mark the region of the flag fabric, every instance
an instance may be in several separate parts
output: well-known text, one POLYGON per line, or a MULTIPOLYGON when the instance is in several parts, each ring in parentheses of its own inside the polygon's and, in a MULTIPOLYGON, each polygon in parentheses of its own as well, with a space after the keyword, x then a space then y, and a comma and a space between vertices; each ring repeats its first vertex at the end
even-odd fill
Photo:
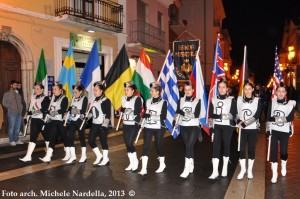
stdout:
POLYGON ((48 95, 48 78, 46 64, 44 54, 44 52, 42 48, 40 56, 39 63, 36 75, 35 81, 38 82, 42 82, 42 83, 44 86, 44 93, 47 97, 48 95))
POLYGON ((204 82, 201 65, 200 62, 198 55, 200 48, 199 48, 197 52, 193 66, 192 72, 190 78, 191 82, 193 86, 194 90, 193 96, 199 99, 201 99, 200 121, 200 122, 202 125, 202 127, 207 134, 209 134, 209 130, 208 125, 206 122, 207 106, 207 101, 206 88, 204 82))
POLYGON ((214 97, 215 98, 218 94, 217 85, 219 79, 223 77, 225 77, 224 69, 224 65, 222 55, 220 44, 220 34, 218 34, 215 52, 213 65, 212 69, 212 73, 211 82, 209 93, 207 114, 206 119, 207 124, 208 122, 208 116, 210 105, 210 103, 214 97))
POLYGON ((72 44, 70 41, 69 49, 68 49, 66 57, 65 57, 63 65, 59 76, 58 79, 63 86, 63 90, 64 89, 66 93, 66 96, 68 99, 70 103, 74 94, 73 93, 72 85, 76 84, 76 77, 75 64, 73 51, 72 44))
POLYGON ((125 46, 124 44, 112 65, 105 78, 106 86, 105 94, 107 98, 109 98, 115 110, 117 110, 121 107, 122 103, 121 102, 122 96, 124 96, 124 83, 132 80, 133 74, 133 69, 131 68, 125 46))
POLYGON ((81 83, 89 94, 88 93, 89 98, 92 98, 93 96, 93 84, 96 82, 101 80, 100 64, 99 59, 98 48, 98 44, 97 40, 96 40, 93 45, 91 52, 89 56, 86 64, 80 78, 81 79, 81 83))
POLYGON ((145 101, 151 98, 150 91, 150 83, 151 83, 157 80, 155 80, 151 66, 149 62, 145 51, 144 48, 142 48, 139 59, 136 66, 133 76, 133 81, 144 100, 145 101))
POLYGON ((238 96, 243 96, 243 91, 244 81, 247 79, 249 79, 249 73, 247 59, 247 48, 248 47, 244 46, 244 55, 243 64, 241 68, 241 72, 240 75, 241 73, 239 80, 240 81, 239 84, 239 91, 238 96))
MULTIPOLYGON (((168 102, 167 110, 167 114, 166 118, 165 123, 169 131, 172 132, 173 128, 173 127, 172 123, 177 109, 177 105, 179 100, 179 93, 178 89, 177 78, 175 72, 172 55, 170 51, 169 49, 169 51, 159 77, 158 80, 161 84, 162 88, 162 98, 168 102)), ((178 127, 174 132, 172 136, 176 139, 180 131, 178 127)))
POLYGON ((276 90, 280 83, 281 82, 283 82, 283 77, 280 69, 278 56, 277 51, 277 47, 276 45, 275 54, 275 63, 274 67, 273 82, 273 87, 271 99, 273 99, 274 98, 276 94, 276 90))

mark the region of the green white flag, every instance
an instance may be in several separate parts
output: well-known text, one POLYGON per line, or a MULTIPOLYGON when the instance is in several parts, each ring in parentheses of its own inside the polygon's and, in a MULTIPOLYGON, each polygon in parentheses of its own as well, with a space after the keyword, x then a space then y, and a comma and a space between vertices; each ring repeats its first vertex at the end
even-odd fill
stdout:
POLYGON ((44 54, 43 48, 41 52, 41 53, 38 67, 36 75, 36 77, 35 81, 38 82, 42 82, 42 83, 44 86, 44 93, 47 97, 48 95, 48 80, 46 64, 44 54))

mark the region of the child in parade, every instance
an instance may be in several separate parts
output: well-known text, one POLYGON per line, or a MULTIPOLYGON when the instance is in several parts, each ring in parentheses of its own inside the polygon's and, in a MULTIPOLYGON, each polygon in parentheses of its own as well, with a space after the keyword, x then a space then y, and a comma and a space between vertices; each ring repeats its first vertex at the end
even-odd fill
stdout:
POLYGON ((72 86, 73 91, 74 95, 72 102, 72 103, 69 108, 69 118, 64 118, 67 120, 70 118, 69 130, 67 138, 66 147, 66 156, 63 160, 68 162, 65 163, 69 164, 76 160, 76 156, 74 143, 74 139, 75 131, 78 130, 79 138, 81 146, 81 157, 78 163, 82 163, 86 162, 86 157, 87 159, 86 152, 85 131, 85 127, 80 128, 83 120, 82 120, 86 111, 88 103, 88 100, 86 96, 84 96, 84 88, 82 84, 80 83, 76 83, 76 84, 72 86))
POLYGON ((241 170, 236 179, 243 179, 244 175, 246 172, 246 147, 248 144, 248 166, 247 175, 248 179, 253 179, 253 172, 252 172, 255 156, 255 149, 257 138, 259 131, 259 119, 261 111, 261 101, 259 97, 255 97, 253 93, 254 89, 253 83, 248 80, 245 80, 243 88, 244 95, 237 98, 237 112, 238 110, 237 121, 238 126, 240 129, 240 146, 239 159, 241 170))
POLYGON ((180 177, 185 178, 191 173, 193 173, 194 167, 194 146, 199 136, 199 132, 201 131, 201 127, 199 121, 200 112, 201 106, 201 100, 197 98, 193 97, 194 88, 189 80, 184 86, 184 91, 185 95, 179 100, 177 112, 178 113, 177 117, 180 117, 178 125, 180 125, 180 133, 182 137, 186 149, 185 156, 185 163, 184 170, 180 177))
POLYGON ((93 164, 96 165, 102 166, 107 165, 109 165, 108 150, 108 146, 107 139, 109 130, 108 128, 109 120, 111 116, 111 102, 106 98, 104 94, 105 86, 103 82, 99 81, 95 82, 93 86, 95 87, 93 89, 95 100, 89 105, 92 106, 90 110, 89 117, 92 117, 92 125, 89 132, 89 139, 88 137, 89 144, 96 156, 96 159, 93 164), (101 153, 96 143, 96 139, 98 135, 99 136, 103 155, 101 153))
POLYGON ((159 167, 156 171, 157 174, 163 172, 166 167, 164 154, 163 147, 163 141, 164 135, 166 131, 166 128, 164 120, 166 119, 167 109, 167 102, 161 98, 161 94, 162 88, 159 82, 154 82, 150 84, 150 93, 152 98, 148 99, 146 103, 146 108, 144 116, 145 120, 144 131, 144 135, 143 156, 141 157, 142 161, 142 168, 139 174, 142 175, 147 175, 147 169, 148 157, 150 150, 153 135, 154 135, 156 148, 158 155, 159 163, 160 163, 159 167))
POLYGON ((32 95, 29 107, 27 114, 30 118, 31 123, 30 126, 30 143, 29 141, 27 152, 24 158, 20 158, 20 160, 24 162, 31 161, 32 159, 32 154, 35 148, 37 140, 38 137, 40 132, 41 132, 44 138, 46 144, 46 148, 49 144, 49 137, 48 132, 42 130, 42 128, 44 124, 43 118, 44 118, 48 109, 50 101, 48 97, 44 95, 44 85, 40 82, 35 82, 34 87, 34 95, 32 95))
POLYGON ((269 138, 271 142, 271 162, 272 176, 271 183, 277 183, 278 174, 277 170, 278 168, 278 145, 280 145, 281 171, 281 175, 286 177, 287 171, 286 167, 288 158, 288 145, 289 139, 293 134, 293 127, 291 123, 294 119, 294 108, 297 102, 293 100, 289 100, 286 98, 287 90, 282 81, 278 87, 277 86, 276 93, 276 97, 273 98, 269 106, 268 110, 266 131, 269 138))
POLYGON ((213 147, 213 156, 212 160, 213 166, 213 171, 209 179, 216 179, 219 175, 218 168, 221 148, 223 144, 223 153, 223 159, 222 178, 227 176, 228 165, 230 154, 230 145, 233 132, 235 124, 234 125, 234 120, 237 113, 237 106, 236 101, 233 96, 228 96, 227 93, 228 89, 228 85, 227 81, 223 78, 218 81, 217 87, 219 94, 216 98, 214 98, 210 104, 209 111, 209 123, 210 131, 212 135, 213 147))
POLYGON ((46 121, 45 127, 45 131, 49 133, 50 141, 45 157, 41 158, 40 159, 44 162, 50 162, 55 147, 56 141, 58 134, 60 134, 65 146, 66 146, 66 129, 63 125, 63 117, 66 112, 68 108, 68 101, 67 97, 63 94, 63 87, 61 83, 59 82, 55 82, 53 88, 52 87, 53 95, 50 104, 49 109, 46 116, 45 123, 46 121))
POLYGON ((125 95, 122 99, 122 107, 121 109, 123 121, 123 134, 124 142, 125 142, 128 154, 129 162, 129 166, 124 170, 129 171, 133 171, 137 170, 139 161, 138 160, 134 144, 134 142, 137 136, 139 129, 140 115, 142 108, 142 101, 141 97, 135 95, 136 89, 137 89, 135 84, 131 81, 124 83, 125 91, 125 95))

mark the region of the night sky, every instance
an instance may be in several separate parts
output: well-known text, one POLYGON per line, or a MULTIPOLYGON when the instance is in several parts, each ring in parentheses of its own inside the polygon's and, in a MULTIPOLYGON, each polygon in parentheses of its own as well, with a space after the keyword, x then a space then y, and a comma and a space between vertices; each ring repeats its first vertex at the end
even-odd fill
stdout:
POLYGON ((255 83, 259 83, 266 85, 274 70, 275 48, 276 44, 280 49, 285 20, 294 17, 300 16, 300 0, 227 0, 223 0, 224 7, 226 15, 226 19, 223 20, 223 28, 227 28, 229 32, 232 44, 231 58, 233 61, 233 66, 241 66, 243 59, 243 51, 244 45, 247 45, 248 53, 247 59, 248 61, 248 66, 251 71, 255 73, 255 83))

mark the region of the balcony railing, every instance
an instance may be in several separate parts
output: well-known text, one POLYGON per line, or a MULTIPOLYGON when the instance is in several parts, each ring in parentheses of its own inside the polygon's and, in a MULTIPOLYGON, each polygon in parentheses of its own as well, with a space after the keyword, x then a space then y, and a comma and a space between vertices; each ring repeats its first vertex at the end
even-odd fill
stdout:
POLYGON ((121 32, 123 29, 123 5, 121 5, 109 0, 55 0, 55 15, 58 16, 64 15, 66 14, 70 16, 74 16, 74 21, 80 21, 75 18, 85 20, 91 22, 94 26, 117 32, 121 32))
POLYGON ((160 51, 161 52, 165 53, 165 32, 145 22, 141 21, 131 21, 129 22, 130 28, 129 39, 129 43, 140 43, 151 48, 153 48, 160 51))

